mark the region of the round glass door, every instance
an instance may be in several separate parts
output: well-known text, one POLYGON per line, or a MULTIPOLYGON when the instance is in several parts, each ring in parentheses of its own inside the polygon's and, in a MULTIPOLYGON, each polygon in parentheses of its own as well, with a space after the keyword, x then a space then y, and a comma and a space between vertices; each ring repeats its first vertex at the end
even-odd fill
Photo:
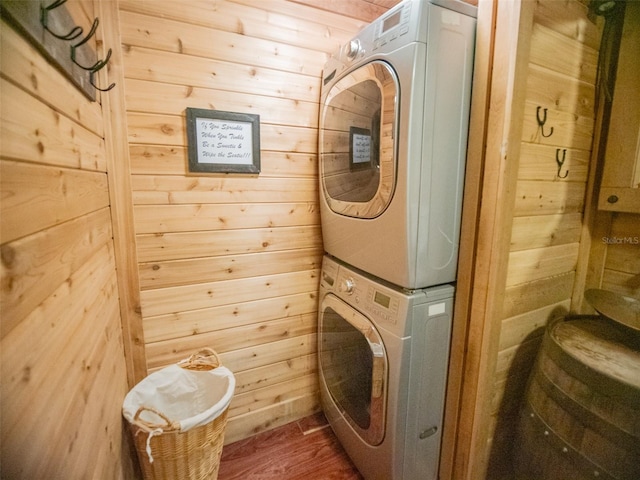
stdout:
POLYGON ((386 62, 374 61, 358 68, 338 81, 328 91, 323 101, 320 130, 320 171, 322 188, 328 204, 333 211, 344 215, 361 218, 375 218, 385 210, 391 201, 396 180, 396 148, 399 86, 395 73, 386 62))
POLYGON ((345 418, 362 439, 371 445, 379 445, 384 437, 384 431, 387 379, 388 370, 386 354, 381 337, 371 322, 358 312, 334 296, 327 294, 322 303, 319 330, 319 355, 321 374, 326 384, 328 391, 345 418))

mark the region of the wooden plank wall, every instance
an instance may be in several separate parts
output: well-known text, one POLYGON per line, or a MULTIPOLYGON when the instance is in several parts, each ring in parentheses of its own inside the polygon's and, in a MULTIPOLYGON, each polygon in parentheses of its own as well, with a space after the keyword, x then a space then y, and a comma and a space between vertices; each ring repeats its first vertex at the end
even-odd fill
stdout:
POLYGON ((488 478, 499 478, 509 460, 518 412, 528 378, 546 323, 555 316, 569 311, 577 266, 595 116, 595 85, 600 35, 600 29, 588 20, 586 5, 578 0, 539 0, 535 8, 526 87, 526 95, 509 256, 494 383, 488 444, 491 451, 488 478), (542 128, 537 121, 547 119, 542 128), (560 169, 555 158, 564 162, 560 169))
MULTIPOLYGON (((597 223, 591 234, 591 250, 585 288, 597 288, 612 291, 625 296, 640 298, 640 240, 640 214, 617 212, 598 212, 597 223)), ((593 313, 593 309, 585 302, 582 306, 581 310, 586 313, 593 313)))
POLYGON ((228 443, 291 421, 317 410, 316 329, 317 288, 322 249, 318 207, 317 168, 317 136, 321 70, 329 54, 354 35, 363 25, 386 10, 387 6, 360 0, 335 4, 345 12, 331 11, 327 2, 295 3, 284 0, 159 1, 120 0, 120 13, 135 222, 146 354, 149 371, 161 368, 207 345, 220 353, 223 363, 236 373, 237 385, 225 438, 228 443), (188 174, 187 167, 185 109, 189 107, 211 109, 260 115, 262 172, 258 175, 188 174))
MULTIPOLYGON (((618 179, 607 184, 632 185, 633 166, 619 162, 617 158, 610 155, 612 147, 627 138, 627 145, 636 145, 635 132, 617 128, 619 124, 614 121, 617 114, 615 99, 621 94, 620 85, 615 85, 613 93, 613 98, 610 102, 611 116, 608 125, 605 115, 600 121, 602 133, 597 138, 596 144, 599 148, 599 169, 596 173, 600 191, 596 191, 591 201, 592 218, 588 234, 590 242, 588 266, 585 270, 585 289, 596 288, 608 290, 640 299, 640 208, 633 212, 629 204, 622 211, 617 211, 608 204, 604 210, 598 210, 598 205, 602 205, 603 190, 607 183, 607 176, 618 179), (619 137, 624 133, 628 137, 619 137), (617 130, 614 136, 612 129, 617 130)), ((629 37, 627 28, 633 20, 638 21, 638 5, 627 3, 625 7, 624 20, 618 26, 621 30, 621 48, 629 37)), ((594 313, 593 309, 586 301, 579 304, 580 312, 594 313)), ((625 65, 618 60, 615 71, 620 71, 625 65)), ((600 102, 604 104, 607 99, 603 88, 600 102)), ((578 296, 577 292, 574 297, 574 304, 578 296)), ((623 95, 624 101, 628 99, 623 95)))
MULTIPOLYGON (((102 104, 90 102, 29 44, 3 21, 0 27, 1 64, 0 81, 1 103, 1 231, 0 235, 2 324, 0 329, 1 395, 1 477, 15 479, 54 478, 134 478, 127 445, 123 440, 122 400, 128 389, 122 338, 112 231, 102 104)), ((67 3, 76 21, 88 31, 94 18, 92 1, 67 3)))
POLYGON ((602 242, 606 247, 605 261, 603 266, 600 288, 616 292, 623 295, 640 298, 640 214, 622 213, 612 213, 610 228, 606 237, 592 239, 596 242, 602 242))

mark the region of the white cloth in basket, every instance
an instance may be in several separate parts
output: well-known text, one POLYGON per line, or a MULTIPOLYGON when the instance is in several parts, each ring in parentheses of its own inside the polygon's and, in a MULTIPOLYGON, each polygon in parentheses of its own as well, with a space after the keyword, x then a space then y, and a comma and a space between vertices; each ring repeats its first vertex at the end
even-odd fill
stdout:
MULTIPOLYGON (((135 424, 134 418, 140 407, 152 408, 163 414, 173 422, 179 422, 181 432, 209 423, 222 414, 231 401, 235 387, 235 378, 232 372, 224 366, 219 366, 211 370, 205 371, 188 370, 177 365, 172 365, 149 375, 135 386, 126 396, 123 403, 123 414, 130 423, 135 424)), ((145 410, 138 417, 145 422, 153 424, 161 428, 166 422, 152 412, 145 410)))

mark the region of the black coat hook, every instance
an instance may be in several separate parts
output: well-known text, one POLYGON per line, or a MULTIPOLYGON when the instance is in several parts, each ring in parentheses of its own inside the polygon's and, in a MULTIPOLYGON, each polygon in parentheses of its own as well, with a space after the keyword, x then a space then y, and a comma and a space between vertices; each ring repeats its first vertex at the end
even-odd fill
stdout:
MULTIPOLYGON (((111 83, 107 88, 101 88, 98 84, 97 73, 107 66, 111 58, 113 52, 111 48, 107 50, 103 59, 99 59, 97 53, 100 45, 99 41, 90 41, 97 38, 97 31, 100 23, 99 18, 95 17, 89 30, 78 25, 74 25, 74 19, 66 7, 67 0, 31 0, 40 13, 39 24, 33 16, 38 14, 32 8, 12 7, 10 13, 14 10, 16 15, 15 21, 28 31, 34 27, 34 41, 43 45, 51 55, 51 61, 67 74, 68 78, 77 87, 92 101, 96 100, 95 92, 91 87, 102 92, 106 92, 114 88, 117 84, 111 83), (68 57, 64 58, 65 44, 60 44, 53 39, 69 42, 71 63, 68 57), (88 73, 90 82, 85 79, 88 73), (85 50, 77 50, 84 46, 85 50), (35 26, 31 23, 36 21, 35 26)), ((11 4, 27 2, 8 2, 11 4)), ((5 8, 3 3, 2 13, 4 14, 5 8)))
POLYGON ((543 109, 543 115, 541 118, 540 111, 543 107, 538 106, 537 109, 536 114, 538 126, 540 129, 542 136, 546 138, 550 137, 553 133, 553 127, 550 127, 549 133, 545 136, 544 130, 544 126, 547 120, 547 108, 543 109))
POLYGON ((106 62, 105 60, 97 69, 90 71, 90 84, 95 88, 100 91, 105 92, 109 91, 115 87, 117 85, 114 83, 110 84, 107 88, 101 88, 96 85, 94 79, 95 81, 95 74, 102 68, 107 64, 108 58, 106 62))
POLYGON ((562 149, 562 159, 560 159, 560 153, 561 149, 557 148, 559 149, 556 149, 556 162, 558 166, 557 177, 563 179, 567 177, 569 172, 568 169, 563 176, 560 173, 566 157, 566 149, 562 149))
POLYGON ((99 61, 92 66, 88 67, 84 66, 77 62, 76 57, 76 49, 80 47, 86 43, 92 38, 96 31, 99 24, 99 19, 95 18, 91 28, 89 32, 86 37, 79 42, 71 46, 71 58, 74 63, 81 68, 88 71, 92 71, 98 67, 101 61, 99 61))
POLYGON ((56 0, 55 2, 47 6, 41 5, 40 10, 41 13, 40 20, 41 25, 52 35, 58 39, 68 41, 73 40, 81 35, 83 31, 82 27, 76 26, 70 31, 66 34, 61 35, 54 32, 49 28, 49 18, 48 16, 50 11, 64 4, 68 0, 56 0))
POLYGON ((106 58, 102 60, 98 60, 93 66, 84 66, 77 62, 76 57, 76 49, 82 46, 90 40, 95 34, 99 24, 99 19, 95 18, 91 28, 89 32, 85 38, 79 42, 71 46, 71 58, 73 62, 81 68, 90 72, 90 84, 99 91, 106 92, 115 87, 115 83, 113 83, 106 88, 98 87, 95 82, 95 74, 107 65, 112 54, 112 49, 110 48, 107 53, 106 58))

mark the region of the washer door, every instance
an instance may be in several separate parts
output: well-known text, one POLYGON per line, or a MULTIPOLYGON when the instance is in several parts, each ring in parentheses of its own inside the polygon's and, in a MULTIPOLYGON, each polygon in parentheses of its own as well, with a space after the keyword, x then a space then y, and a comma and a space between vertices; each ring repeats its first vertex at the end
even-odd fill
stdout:
POLYGON ((371 322, 356 310, 332 294, 328 294, 323 300, 320 308, 319 325, 319 355, 320 371, 331 397, 345 418, 360 437, 370 445, 379 445, 384 437, 388 366, 386 353, 381 337, 371 322))
POLYGON ((399 84, 395 73, 387 63, 382 61, 373 61, 360 67, 338 80, 323 97, 320 125, 320 173, 322 188, 327 204, 334 212, 348 216, 368 219, 377 217, 388 207, 394 191, 396 179, 396 148, 395 144, 398 113, 399 84))

